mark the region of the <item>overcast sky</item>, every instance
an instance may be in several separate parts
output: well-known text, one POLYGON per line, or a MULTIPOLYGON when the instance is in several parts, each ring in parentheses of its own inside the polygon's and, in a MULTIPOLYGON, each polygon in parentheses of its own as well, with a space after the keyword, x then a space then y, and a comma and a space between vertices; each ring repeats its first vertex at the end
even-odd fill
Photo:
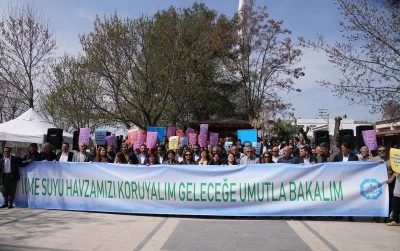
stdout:
MULTIPOLYGON (((36 5, 42 12, 43 19, 48 20, 56 35, 59 47, 56 55, 62 55, 66 52, 74 55, 82 50, 79 43, 78 34, 84 34, 90 32, 93 26, 93 21, 96 15, 107 16, 117 12, 119 16, 135 18, 143 14, 152 15, 158 10, 164 9, 170 6, 183 7, 191 6, 195 1, 189 0, 35 0, 36 5)), ((324 54, 315 52, 310 49, 305 49, 300 66, 304 66, 306 76, 296 80, 296 88, 302 89, 302 93, 291 93, 283 95, 284 99, 293 103, 296 108, 294 117, 301 118, 318 118, 318 108, 328 109, 330 117, 346 115, 350 118, 357 120, 366 120, 372 122, 379 120, 381 114, 370 114, 370 107, 349 104, 347 100, 338 98, 326 88, 320 87, 315 81, 320 80, 329 80, 336 81, 341 74, 327 60, 324 54)), ((333 0, 256 0, 257 5, 266 5, 271 18, 284 21, 284 27, 292 30, 292 35, 294 39, 300 36, 310 39, 314 39, 318 33, 325 36, 327 40, 333 42, 341 38, 339 23, 342 17, 333 0)), ((208 7, 230 16, 237 11, 239 0, 202 0, 208 7)), ((13 5, 22 3, 22 0, 0 0, 0 9, 2 14, 12 1, 13 5)))

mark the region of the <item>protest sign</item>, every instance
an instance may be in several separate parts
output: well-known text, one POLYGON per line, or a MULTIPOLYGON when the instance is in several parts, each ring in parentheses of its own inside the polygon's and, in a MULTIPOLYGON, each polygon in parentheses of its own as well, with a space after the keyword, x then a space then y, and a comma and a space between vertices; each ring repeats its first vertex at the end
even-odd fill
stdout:
POLYGON ((179 136, 181 138, 185 136, 183 132, 183 130, 176 130, 176 136, 179 136))
POLYGON ((200 124, 200 134, 203 134, 207 136, 208 134, 208 124, 200 124))
POLYGON ((130 128, 128 131, 127 135, 128 135, 127 143, 135 143, 133 142, 137 141, 137 137, 139 130, 134 128, 130 128))
POLYGON ((217 133, 210 132, 210 145, 216 146, 218 143, 219 134, 217 133))
POLYGON ((107 145, 113 145, 115 149, 116 148, 117 148, 116 138, 115 134, 113 134, 109 136, 106 136, 106 141, 107 145))
POLYGON ((178 149, 179 145, 179 136, 173 136, 169 138, 169 140, 168 149, 173 150, 174 150, 178 149))
POLYGON ((397 173, 400 173, 400 149, 391 148, 390 151, 390 162, 392 170, 397 173))
POLYGON ((87 145, 89 144, 90 134, 90 128, 80 128, 79 136, 79 140, 78 142, 79 144, 83 143, 87 145))
POLYGON ((107 130, 103 129, 96 129, 95 132, 95 139, 96 145, 106 145, 106 142, 107 130))
POLYGON ((198 135, 198 142, 200 147, 207 147, 207 135, 201 133, 201 134, 198 135))
POLYGON ((189 142, 187 137, 180 137, 179 140, 179 146, 182 147, 186 145, 186 146, 189 145, 189 142))
POLYGON ((362 131, 362 134, 365 145, 367 146, 369 150, 377 150, 377 145, 376 134, 375 130, 366 130, 362 131))
POLYGON ((146 143, 147 148, 152 149, 156 149, 157 141, 157 132, 147 132, 146 143))
POLYGON ((194 145, 197 143, 197 134, 193 133, 189 133, 188 137, 189 143, 189 145, 193 146, 194 145))
POLYGON ((167 129, 167 138, 169 138, 173 136, 175 136, 176 131, 176 127, 170 126, 168 126, 167 129))

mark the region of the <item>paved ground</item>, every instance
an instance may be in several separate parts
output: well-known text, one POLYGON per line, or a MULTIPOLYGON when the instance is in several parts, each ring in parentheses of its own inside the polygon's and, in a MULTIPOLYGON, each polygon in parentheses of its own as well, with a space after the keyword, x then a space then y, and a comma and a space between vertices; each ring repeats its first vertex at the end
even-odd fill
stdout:
POLYGON ((13 209, 0 209, 0 250, 392 250, 399 250, 400 242, 400 227, 388 227, 382 223, 370 223, 369 219, 355 219, 363 222, 329 221, 290 221, 276 219, 256 218, 215 218, 173 217, 132 215, 83 212, 15 208, 13 209))

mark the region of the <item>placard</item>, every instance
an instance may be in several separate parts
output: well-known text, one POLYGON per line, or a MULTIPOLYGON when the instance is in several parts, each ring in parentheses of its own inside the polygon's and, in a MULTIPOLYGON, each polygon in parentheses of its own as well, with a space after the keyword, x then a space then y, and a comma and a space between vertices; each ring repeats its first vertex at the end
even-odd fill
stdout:
POLYGON ((218 146, 218 142, 219 134, 217 133, 210 132, 210 145, 216 146, 217 144, 218 146))
POLYGON ((203 134, 207 136, 208 134, 208 126, 210 125, 206 124, 200 124, 200 134, 203 134))
POLYGON ((90 134, 90 128, 80 128, 79 139, 78 143, 80 144, 83 143, 87 145, 89 144, 90 134))
POLYGON ((377 148, 376 132, 373 130, 365 130, 361 132, 363 133, 362 134, 365 145, 367 146, 369 150, 377 150, 378 146, 377 148))
POLYGON ((175 150, 179 148, 179 136, 173 136, 169 138, 169 140, 168 149, 173 150, 175 150))
POLYGON ((106 142, 107 130, 103 129, 96 129, 95 132, 95 139, 96 145, 106 145, 106 142))
POLYGON ((194 145, 197 143, 197 134, 193 133, 189 133, 188 137, 189 143, 189 145, 193 146, 194 145))
POLYGON ((156 149, 157 143, 157 132, 147 132, 146 143, 147 148, 152 149, 156 149))
POLYGON ((198 135, 198 142, 200 147, 207 147, 207 135, 201 133, 201 134, 198 135))

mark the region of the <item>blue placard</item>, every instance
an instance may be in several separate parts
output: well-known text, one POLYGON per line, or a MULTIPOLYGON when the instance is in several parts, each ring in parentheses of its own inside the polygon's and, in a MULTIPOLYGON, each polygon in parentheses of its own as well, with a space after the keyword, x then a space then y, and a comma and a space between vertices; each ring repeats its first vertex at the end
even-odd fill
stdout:
POLYGON ((95 132, 95 139, 96 145, 104 145, 108 144, 106 142, 107 130, 103 129, 96 129, 95 132))
POLYGON ((149 126, 146 128, 147 132, 157 132, 157 138, 159 143, 162 143, 163 141, 163 137, 166 136, 167 132, 167 128, 165 127, 149 127, 149 126))
POLYGON ((255 129, 244 129, 242 130, 237 130, 237 135, 239 140, 240 139, 242 144, 246 141, 253 142, 257 142, 257 130, 255 129))

